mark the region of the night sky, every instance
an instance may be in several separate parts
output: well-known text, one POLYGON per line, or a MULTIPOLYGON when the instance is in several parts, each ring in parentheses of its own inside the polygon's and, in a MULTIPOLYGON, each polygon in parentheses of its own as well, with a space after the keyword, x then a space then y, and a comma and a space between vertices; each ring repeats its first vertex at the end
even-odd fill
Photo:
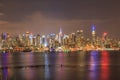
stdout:
POLYGON ((116 37, 120 38, 120 14, 120 1, 118 0, 0 0, 0 32, 19 33, 24 33, 27 31, 29 31, 36 34, 38 33, 40 34, 57 33, 59 32, 59 28, 61 27, 64 34, 70 34, 68 33, 74 32, 78 29, 83 29, 86 36, 91 36, 91 28, 94 23, 97 35, 101 36, 103 32, 108 32, 108 35, 112 37, 116 37))

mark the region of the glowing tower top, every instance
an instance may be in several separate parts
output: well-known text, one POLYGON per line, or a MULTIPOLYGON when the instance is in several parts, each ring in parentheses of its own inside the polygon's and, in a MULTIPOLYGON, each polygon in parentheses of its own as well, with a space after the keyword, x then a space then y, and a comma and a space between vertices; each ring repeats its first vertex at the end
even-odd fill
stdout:
POLYGON ((95 27, 96 26, 92 25, 92 40, 95 41, 95 37, 96 33, 95 31, 95 27))

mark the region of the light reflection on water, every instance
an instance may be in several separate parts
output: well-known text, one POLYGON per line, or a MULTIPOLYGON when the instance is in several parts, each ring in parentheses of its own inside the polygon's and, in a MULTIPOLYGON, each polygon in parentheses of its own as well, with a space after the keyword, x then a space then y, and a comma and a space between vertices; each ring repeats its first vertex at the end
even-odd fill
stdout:
POLYGON ((109 75, 112 75, 112 77, 116 77, 117 76, 116 80, 118 79, 119 80, 120 78, 120 76, 116 75, 114 75, 113 70, 114 72, 116 71, 117 74, 120 74, 120 69, 114 70, 115 67, 116 69, 116 65, 115 62, 117 62, 117 67, 118 69, 120 64, 117 60, 120 60, 120 56, 119 52, 114 54, 112 53, 114 52, 102 51, 94 51, 88 52, 82 51, 84 52, 70 53, 27 53, 9 54, 2 54, 0 57, 0 67, 1 65, 0 74, 0 80, 115 80, 109 75))
POLYGON ((45 69, 45 78, 48 79, 50 78, 50 74, 49 65, 48 55, 46 53, 44 57, 45 57, 45 66, 46 64, 45 69))
POLYGON ((109 60, 110 62, 109 57, 109 53, 107 51, 103 51, 100 53, 97 51, 92 51, 90 54, 90 61, 89 66, 90 64, 89 68, 90 72, 89 73, 89 80, 98 80, 100 77, 100 80, 109 80, 109 76, 110 78, 109 74, 110 72, 109 71, 109 67, 110 63, 109 60))
MULTIPOLYGON (((13 59, 11 55, 7 54, 3 54, 3 56, 1 58, 0 56, 1 60, 0 59, 1 66, 0 64, 1 68, 3 65, 3 67, 10 66, 8 65, 14 66, 13 61, 13 59)), ((0 80, 7 80, 9 76, 10 77, 13 77, 13 70, 11 69, 1 69, 0 72, 1 70, 0 76, 0 80)))
POLYGON ((96 51, 91 51, 90 55, 89 66, 89 71, 90 69, 89 74, 89 78, 88 76, 89 80, 97 80, 99 77, 99 65, 98 67, 99 61, 99 53, 96 51))
POLYGON ((101 73, 100 71, 101 75, 101 78, 100 76, 101 80, 109 80, 110 72, 109 67, 110 69, 109 65, 110 65, 109 53, 106 51, 102 51, 101 56, 101 61, 100 59, 101 65, 101 73))

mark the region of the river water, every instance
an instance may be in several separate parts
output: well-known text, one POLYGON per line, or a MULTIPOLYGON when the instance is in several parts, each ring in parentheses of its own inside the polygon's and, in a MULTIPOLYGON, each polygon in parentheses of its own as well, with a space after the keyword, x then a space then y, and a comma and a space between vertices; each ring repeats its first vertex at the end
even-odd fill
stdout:
POLYGON ((90 52, 83 51, 79 51, 81 52, 67 53, 34 53, 30 52, 22 53, 8 53, 0 54, 0 80, 120 80, 120 51, 88 51, 90 52))

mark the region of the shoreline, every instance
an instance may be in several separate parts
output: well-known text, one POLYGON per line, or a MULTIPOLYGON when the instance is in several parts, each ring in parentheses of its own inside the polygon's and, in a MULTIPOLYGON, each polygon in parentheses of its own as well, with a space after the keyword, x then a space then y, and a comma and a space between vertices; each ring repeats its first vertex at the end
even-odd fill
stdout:
POLYGON ((84 51, 82 52, 86 51, 84 52, 95 51, 120 51, 120 49, 106 48, 102 49, 95 49, 83 50, 85 49, 81 50, 77 50, 71 51, 72 50, 66 51, 31 51, 33 50, 29 51, 2 51, 1 49, 0 53, 25 53, 29 52, 34 53, 71 53, 84 51))

